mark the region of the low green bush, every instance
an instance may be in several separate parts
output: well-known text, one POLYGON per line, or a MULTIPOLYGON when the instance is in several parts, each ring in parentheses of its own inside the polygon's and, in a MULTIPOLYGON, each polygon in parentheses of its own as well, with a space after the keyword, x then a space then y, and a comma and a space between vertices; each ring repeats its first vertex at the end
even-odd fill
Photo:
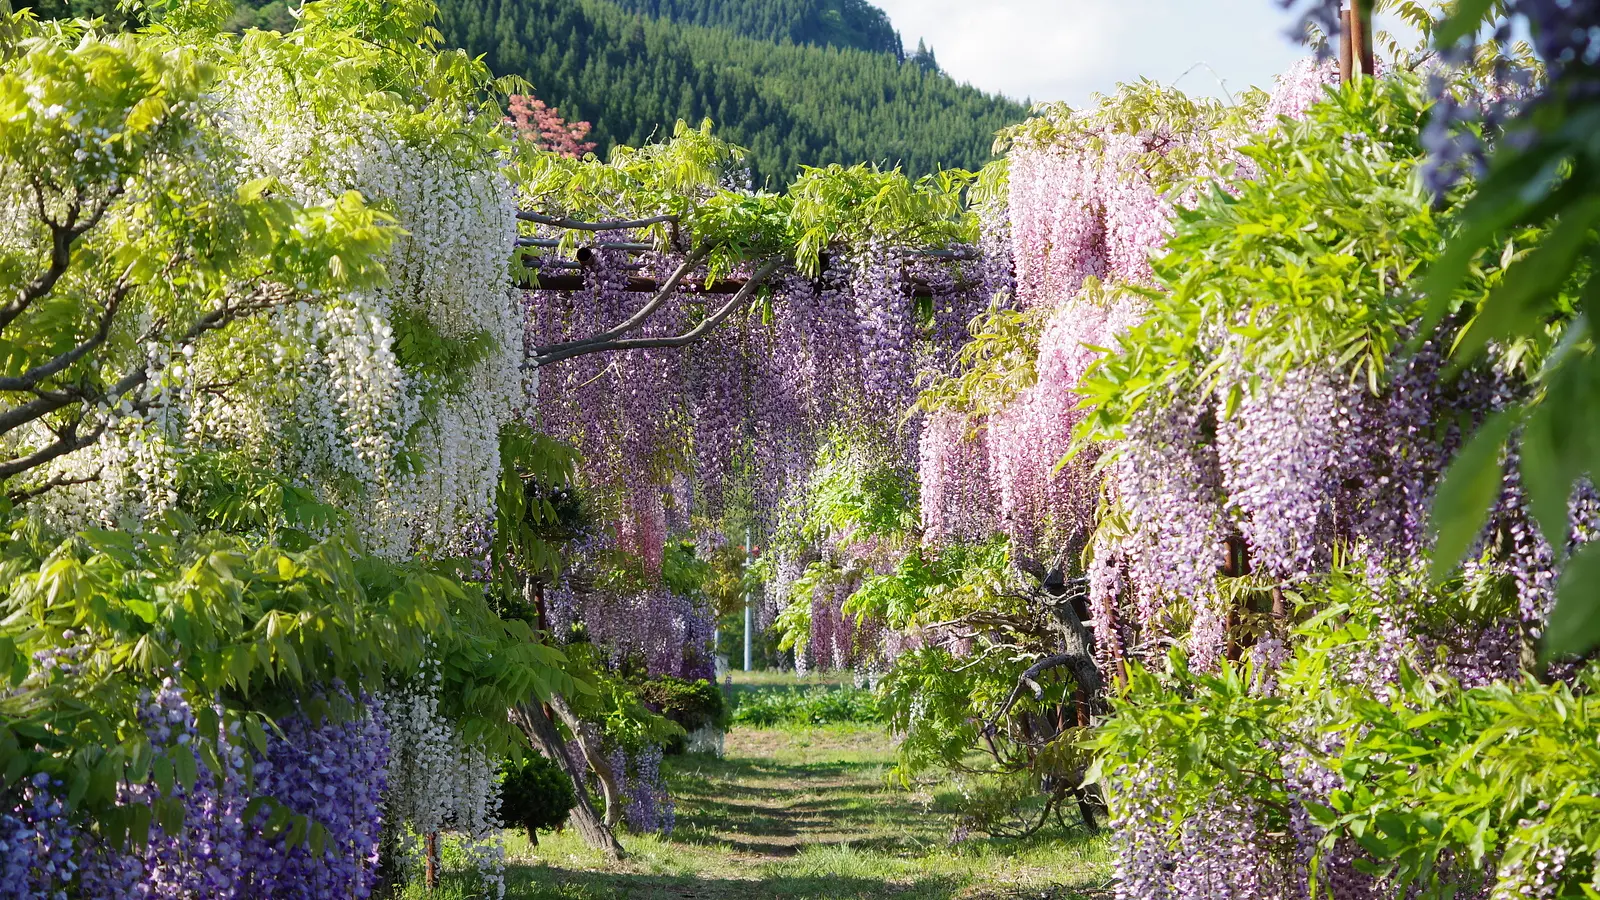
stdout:
MULTIPOLYGON (((720 687, 704 679, 692 681, 667 676, 633 684, 633 691, 646 706, 680 726, 687 735, 708 726, 724 731, 730 726, 730 714, 727 702, 720 687)), ((687 748, 686 735, 675 735, 663 745, 664 753, 671 755, 682 754, 687 748)))
POLYGON ((750 692, 737 698, 733 714, 734 724, 756 727, 771 727, 783 725, 819 725, 849 723, 876 723, 884 720, 875 692, 853 687, 832 688, 814 687, 809 689, 792 688, 787 690, 750 692))
POLYGON ((556 763, 538 754, 529 754, 519 763, 507 763, 501 789, 501 819, 508 826, 520 825, 525 828, 531 843, 537 845, 537 831, 548 831, 562 826, 577 801, 571 781, 556 763))

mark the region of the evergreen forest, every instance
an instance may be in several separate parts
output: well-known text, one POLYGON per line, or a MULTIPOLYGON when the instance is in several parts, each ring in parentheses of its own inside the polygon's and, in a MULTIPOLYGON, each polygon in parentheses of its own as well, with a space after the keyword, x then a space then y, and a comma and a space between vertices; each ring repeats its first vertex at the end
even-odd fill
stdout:
POLYGON ((685 24, 729 30, 746 37, 773 42, 851 48, 872 52, 903 54, 901 39, 884 12, 864 0, 613 0, 613 4, 629 11, 685 24))
MULTIPOLYGON (((946 168, 976 169, 991 158, 995 133, 1025 118, 1027 105, 956 82, 940 70, 931 51, 921 48, 908 56, 883 11, 860 0, 443 0, 437 22, 447 44, 483 56, 494 74, 526 78, 534 93, 570 120, 592 122, 596 152, 603 158, 617 145, 637 146, 670 135, 674 122, 713 120, 719 135, 747 150, 751 178, 755 187, 778 188, 792 179, 801 167, 872 162, 920 175, 946 168)), ((243 0, 228 27, 288 30, 295 20, 283 0, 243 0)), ((43 0, 50 5, 107 3, 103 0, 43 0)))
MULTIPOLYGON (((976 168, 989 158, 995 131, 1024 117, 1023 105, 954 82, 941 72, 894 53, 736 37, 721 28, 704 28, 631 14, 625 6, 648 6, 642 0, 451 0, 441 5, 440 22, 448 43, 485 56, 492 72, 526 77, 537 94, 569 118, 590 121, 602 157, 616 144, 635 146, 665 136, 678 118, 695 124, 709 116, 726 139, 750 150, 751 173, 757 186, 778 186, 790 181, 800 166, 872 162, 902 165, 910 174, 923 174, 943 168, 976 168)), ((687 20, 756 26, 756 17, 735 16, 738 8, 758 5, 701 3, 698 10, 683 10, 687 20)), ((820 29, 806 38, 820 43, 826 32, 820 29)), ((863 32, 853 40, 865 42, 871 32, 863 32)))

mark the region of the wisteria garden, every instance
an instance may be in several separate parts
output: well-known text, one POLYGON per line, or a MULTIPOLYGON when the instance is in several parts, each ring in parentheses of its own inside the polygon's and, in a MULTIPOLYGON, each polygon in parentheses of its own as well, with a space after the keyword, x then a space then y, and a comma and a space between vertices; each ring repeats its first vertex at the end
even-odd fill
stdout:
POLYGON ((599 159, 576 124, 437 40, 427 0, 311 0, 290 32, 221 33, 226 8, 200 0, 162 5, 138 32, 9 12, 0 23, 0 512, 0 898, 358 898, 430 891, 446 866, 471 874, 473 896, 507 896, 505 834, 567 826, 612 860, 676 825, 666 756, 719 751, 728 716, 717 670, 749 605, 760 656, 800 672, 843 672, 873 690, 897 744, 897 778, 959 782, 971 798, 951 841, 1081 830, 1106 843, 1116 898, 1600 897, 1600 592, 1600 498, 1591 479, 1600 445, 1600 370, 1590 329, 1600 218, 1600 4, 1575 0, 1377 3, 1422 34, 1419 47, 1374 32, 1371 3, 1303 2, 1309 56, 1274 87, 1217 102, 1139 81, 1078 110, 1050 104, 999 137, 995 164, 915 179, 877 166, 808 168, 782 194, 751 190, 743 152, 703 125, 599 159))

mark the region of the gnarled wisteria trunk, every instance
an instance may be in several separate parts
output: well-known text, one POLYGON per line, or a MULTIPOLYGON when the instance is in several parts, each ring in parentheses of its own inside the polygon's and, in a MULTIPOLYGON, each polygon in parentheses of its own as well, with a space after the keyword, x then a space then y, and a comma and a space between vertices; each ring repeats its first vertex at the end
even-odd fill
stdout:
POLYGON ((585 787, 585 771, 567 753, 554 723, 541 706, 532 702, 516 707, 511 713, 513 721, 522 729, 535 749, 558 765, 572 781, 575 787, 576 804, 570 813, 570 818, 584 841, 590 846, 603 851, 613 860, 623 860, 627 855, 611 828, 596 810, 585 787))

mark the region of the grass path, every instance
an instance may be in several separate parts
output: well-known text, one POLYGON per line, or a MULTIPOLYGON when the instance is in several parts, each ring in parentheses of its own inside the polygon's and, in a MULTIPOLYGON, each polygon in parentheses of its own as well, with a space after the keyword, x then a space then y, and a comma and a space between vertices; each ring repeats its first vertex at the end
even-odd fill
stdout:
POLYGON ((667 760, 669 783, 677 804, 677 826, 670 838, 624 836, 630 860, 611 865, 582 845, 573 833, 543 836, 535 849, 520 832, 508 833, 507 897, 516 900, 764 900, 771 898, 822 900, 891 897, 906 900, 991 900, 1031 898, 1090 900, 1110 896, 1102 889, 1110 869, 1102 841, 1079 836, 1016 843, 976 840, 950 845, 952 821, 937 784, 910 790, 888 783, 893 748, 887 736, 872 726, 832 726, 820 728, 774 730, 736 729, 729 734, 725 757, 691 756, 667 760))

